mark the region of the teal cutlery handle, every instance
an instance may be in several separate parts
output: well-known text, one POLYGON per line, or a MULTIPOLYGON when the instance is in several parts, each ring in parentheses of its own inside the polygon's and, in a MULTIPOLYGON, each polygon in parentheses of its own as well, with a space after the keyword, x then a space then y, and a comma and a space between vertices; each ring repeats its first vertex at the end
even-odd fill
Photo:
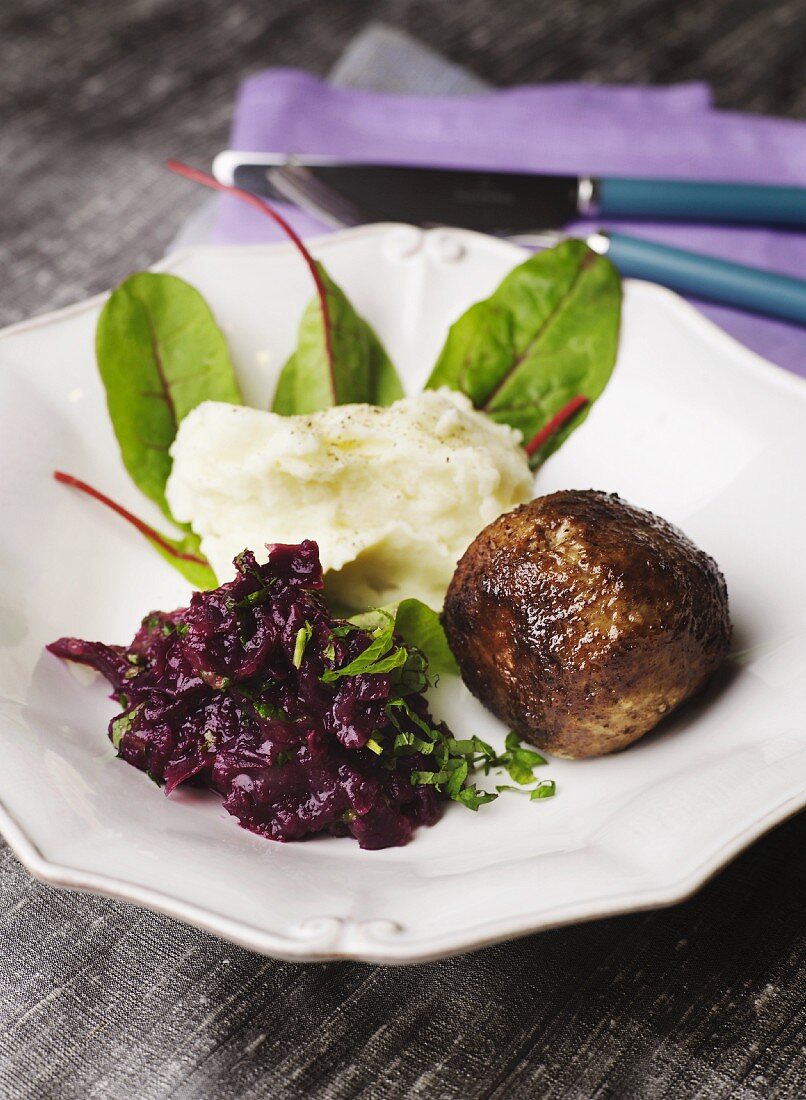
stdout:
POLYGON ((599 180, 596 198, 597 214, 609 217, 632 217, 677 220, 806 226, 806 187, 652 179, 604 178, 599 180))
POLYGON ((596 234, 590 239, 591 247, 607 255, 623 275, 654 281, 683 293, 806 325, 806 281, 613 232, 596 234))

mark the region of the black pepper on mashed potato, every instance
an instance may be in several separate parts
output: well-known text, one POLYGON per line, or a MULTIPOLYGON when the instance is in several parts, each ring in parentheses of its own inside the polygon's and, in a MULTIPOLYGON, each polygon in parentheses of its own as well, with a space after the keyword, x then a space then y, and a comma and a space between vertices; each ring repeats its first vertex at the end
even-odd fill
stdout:
POLYGON ((286 416, 220 402, 203 402, 182 421, 172 448, 173 466, 166 493, 173 514, 201 536, 201 548, 219 577, 228 575, 232 558, 243 549, 276 542, 297 543, 306 537, 317 540, 331 596, 345 606, 362 608, 414 596, 439 609, 458 560, 475 536, 493 519, 533 496, 533 479, 519 433, 475 410, 467 398, 454 391, 436 390, 399 400, 390 406, 342 405, 304 416, 286 416))

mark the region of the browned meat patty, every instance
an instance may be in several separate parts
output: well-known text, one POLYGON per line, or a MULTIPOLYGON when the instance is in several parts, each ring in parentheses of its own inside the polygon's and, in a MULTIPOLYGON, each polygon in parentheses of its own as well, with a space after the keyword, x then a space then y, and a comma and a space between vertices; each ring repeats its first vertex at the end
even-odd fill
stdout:
POLYGON ((603 492, 561 491, 523 505, 493 522, 478 535, 459 563, 446 597, 443 622, 466 685, 490 710, 525 739, 559 756, 586 757, 620 750, 642 736, 675 707, 701 689, 726 655, 731 634, 726 585, 716 563, 667 521, 603 492))

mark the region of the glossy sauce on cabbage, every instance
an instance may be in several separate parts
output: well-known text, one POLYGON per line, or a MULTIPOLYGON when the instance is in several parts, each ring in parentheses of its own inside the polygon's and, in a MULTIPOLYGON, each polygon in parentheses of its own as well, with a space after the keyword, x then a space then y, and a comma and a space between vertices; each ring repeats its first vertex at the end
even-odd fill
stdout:
POLYGON ((272 545, 265 566, 246 550, 235 559, 236 579, 214 590, 194 593, 188 608, 147 615, 129 647, 62 638, 47 647, 53 654, 98 669, 108 680, 123 711, 110 721, 109 735, 121 759, 149 774, 169 794, 184 782, 207 787, 223 795, 225 808, 247 829, 277 841, 297 840, 319 832, 354 837, 362 848, 375 849, 405 844, 418 824, 432 825, 440 816, 444 796, 435 787, 412 782, 412 774, 428 764, 422 754, 396 755, 378 752, 381 745, 404 733, 416 734, 422 721, 449 736, 449 731, 430 717, 423 693, 427 684, 421 654, 396 643, 401 662, 387 672, 337 673, 368 651, 376 635, 331 616, 321 592, 322 574, 316 542, 304 541, 298 545, 272 545))

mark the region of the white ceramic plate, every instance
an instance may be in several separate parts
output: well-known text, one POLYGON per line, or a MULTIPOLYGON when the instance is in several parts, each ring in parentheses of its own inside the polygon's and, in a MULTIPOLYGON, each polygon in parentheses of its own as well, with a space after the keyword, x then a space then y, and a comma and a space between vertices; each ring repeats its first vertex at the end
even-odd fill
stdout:
MULTIPOLYGON (((147 610, 179 606, 189 595, 184 582, 114 515, 50 480, 55 467, 86 478, 144 516, 158 519, 127 479, 119 460, 94 362, 93 335, 101 297, 5 331, 0 340, 0 468, 2 472, 0 580, 0 826, 30 872, 51 882, 135 901, 267 954, 303 960, 346 958, 398 963, 430 959, 555 925, 674 902, 688 894, 750 841, 803 805, 806 785, 806 516, 806 386, 740 347, 677 297, 651 284, 627 284, 621 355, 612 382, 584 425, 538 475, 538 493, 565 487, 608 489, 668 517, 718 560, 727 578, 735 627, 735 654, 725 674, 704 697, 623 754, 585 762, 554 762, 543 773, 557 779, 558 797, 542 803, 506 796, 474 815, 456 804, 405 848, 363 853, 351 839, 320 838, 303 844, 274 844, 241 830, 212 794, 184 791, 167 800, 143 774, 117 761, 104 732, 113 710, 104 681, 43 653, 43 644, 63 634, 125 643, 147 610)), ((470 233, 377 225, 315 241, 315 250, 382 336, 411 391, 424 381, 451 319, 488 292, 523 255, 518 248, 470 233)), ((247 402, 265 407, 311 289, 306 270, 289 246, 187 250, 160 266, 187 278, 203 292, 227 332, 247 402)), ((454 679, 446 678, 431 705, 462 737, 474 732, 499 743, 503 730, 454 679)))

